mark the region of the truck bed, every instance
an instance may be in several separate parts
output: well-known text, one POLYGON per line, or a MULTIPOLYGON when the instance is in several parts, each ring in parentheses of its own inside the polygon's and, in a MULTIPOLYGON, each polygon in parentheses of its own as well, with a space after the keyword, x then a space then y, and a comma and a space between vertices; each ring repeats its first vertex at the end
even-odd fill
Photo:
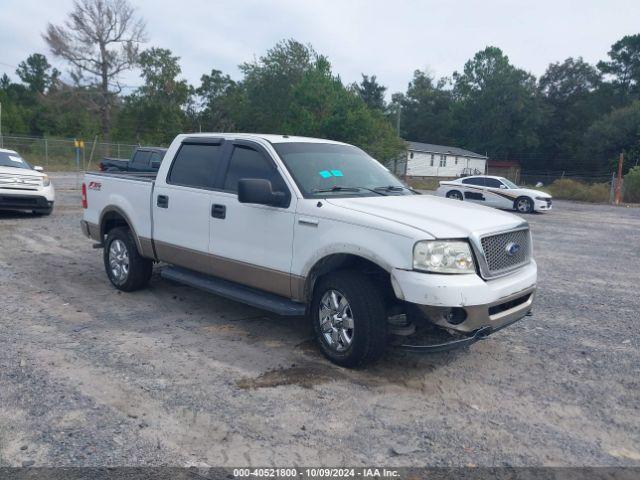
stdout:
POLYGON ((87 205, 84 215, 84 219, 91 224, 100 225, 102 215, 110 211, 115 212, 125 217, 132 229, 140 238, 152 239, 152 221, 151 202, 157 172, 88 172, 85 175, 83 188, 86 189, 87 205))

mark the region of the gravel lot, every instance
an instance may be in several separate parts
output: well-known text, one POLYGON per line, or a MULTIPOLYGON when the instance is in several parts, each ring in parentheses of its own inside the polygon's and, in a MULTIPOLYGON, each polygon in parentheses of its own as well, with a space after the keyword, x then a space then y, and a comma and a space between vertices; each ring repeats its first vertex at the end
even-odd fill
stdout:
POLYGON ((530 216, 539 268, 539 289, 534 315, 465 350, 422 356, 390 351, 382 361, 363 372, 337 368, 323 359, 310 340, 311 332, 304 320, 288 320, 160 279, 156 272, 149 290, 122 295, 110 286, 103 270, 101 255, 80 232, 80 197, 74 175, 53 175, 59 198, 53 216, 40 218, 25 214, 0 213, 0 466, 197 465, 203 466, 284 465, 492 466, 513 465, 640 465, 640 294, 640 209, 558 202, 551 214, 530 216))

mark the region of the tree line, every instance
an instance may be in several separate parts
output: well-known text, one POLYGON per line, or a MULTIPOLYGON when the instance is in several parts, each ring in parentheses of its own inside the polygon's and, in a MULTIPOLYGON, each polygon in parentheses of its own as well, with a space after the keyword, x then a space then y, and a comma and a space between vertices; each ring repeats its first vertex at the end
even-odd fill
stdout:
POLYGON ((612 45, 607 58, 593 65, 576 56, 550 65, 540 79, 513 64, 500 48, 490 46, 478 52, 450 77, 438 78, 417 69, 405 92, 393 93, 387 102, 387 88, 380 83, 376 75, 363 75, 359 83, 346 84, 333 70, 328 58, 294 39, 281 41, 254 60, 240 65, 241 78, 236 80, 216 68, 201 76, 199 84, 191 85, 181 75, 180 58, 166 48, 139 49, 146 40, 146 26, 126 0, 77 0, 65 23, 48 26, 43 36, 53 56, 68 63, 70 80, 65 81, 43 53, 33 53, 14 70, 19 81, 13 81, 5 72, 0 78, 3 133, 91 138, 100 134, 101 140, 167 145, 177 133, 204 131, 240 131, 324 137, 356 144, 380 160, 394 159, 405 151, 405 140, 457 146, 488 155, 492 158, 518 161, 528 170, 608 171, 621 151, 626 153, 625 171, 640 158, 640 34, 626 36, 612 45), (140 70, 140 86, 129 90, 118 82, 122 73, 134 67, 140 70))

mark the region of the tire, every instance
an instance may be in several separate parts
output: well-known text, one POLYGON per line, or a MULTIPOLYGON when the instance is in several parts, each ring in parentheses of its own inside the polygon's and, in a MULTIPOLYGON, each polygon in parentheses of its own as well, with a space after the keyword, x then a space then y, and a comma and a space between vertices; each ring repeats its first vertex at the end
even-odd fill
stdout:
POLYGON ((457 190, 452 190, 448 192, 447 191, 446 197, 448 198, 462 201, 463 200, 463 196, 461 192, 457 190))
POLYGON ((320 278, 315 288, 309 315, 322 353, 332 362, 343 367, 361 367, 378 359, 385 351, 387 340, 387 319, 381 293, 373 282, 365 275, 355 271, 344 270, 328 274, 320 278), (326 315, 332 311, 337 312, 343 309, 342 320, 326 315), (327 309, 327 304, 335 308, 335 303, 331 301, 333 291, 335 293, 339 309, 327 309), (345 318, 350 319, 348 324, 343 323, 345 318), (343 300, 346 300, 346 309, 343 300), (325 315, 323 324, 323 311, 325 315))
POLYGON ((514 203, 514 209, 520 213, 532 213, 534 208, 532 200, 528 197, 518 197, 514 203))
POLYGON ((118 227, 109 231, 107 236, 103 253, 103 258, 106 272, 112 284, 119 290, 129 292, 141 289, 148 284, 152 273, 153 261, 140 256, 133 236, 129 228, 123 227, 118 227))

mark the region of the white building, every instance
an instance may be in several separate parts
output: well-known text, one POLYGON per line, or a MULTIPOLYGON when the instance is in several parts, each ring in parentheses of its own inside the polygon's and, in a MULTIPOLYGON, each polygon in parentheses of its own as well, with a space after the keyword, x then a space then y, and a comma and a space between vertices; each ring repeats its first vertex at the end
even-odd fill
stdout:
POLYGON ((407 152, 406 177, 457 177, 463 174, 482 174, 486 173, 487 163, 488 157, 461 148, 415 142, 407 142, 409 146, 407 152))

